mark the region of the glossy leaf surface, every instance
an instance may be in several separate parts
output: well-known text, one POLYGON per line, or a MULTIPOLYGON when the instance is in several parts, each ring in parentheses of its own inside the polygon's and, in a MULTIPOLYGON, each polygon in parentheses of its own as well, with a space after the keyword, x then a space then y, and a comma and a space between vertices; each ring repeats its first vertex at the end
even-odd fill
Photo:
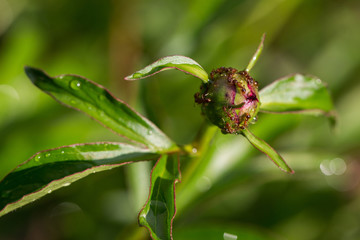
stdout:
POLYGON ((57 189, 67 186, 76 181, 92 173, 106 170, 129 163, 139 161, 157 159, 159 155, 151 152, 147 149, 144 149, 127 144, 115 143, 94 143, 92 144, 81 144, 66 146, 55 149, 44 151, 36 154, 27 161, 15 169, 0 182, 0 216, 7 214, 11 211, 30 203, 57 189))
POLYGON ((275 151, 272 147, 263 140, 259 138, 254 135, 246 128, 245 128, 242 133, 249 141, 253 146, 259 150, 264 153, 282 170, 288 173, 294 173, 294 172, 287 164, 280 154, 275 151))
POLYGON ((260 91, 260 99, 261 103, 260 110, 267 112, 280 113, 286 112, 330 115, 333 108, 332 100, 331 100, 329 92, 321 80, 313 76, 304 76, 299 74, 295 74, 278 80, 267 86, 260 91))
POLYGON ((164 155, 158 160, 153 169, 151 175, 151 183, 149 197, 147 202, 139 214, 139 224, 147 228, 149 231, 153 239, 162 239, 160 240, 172 239, 172 223, 175 216, 176 209, 175 204, 175 183, 179 181, 180 179, 179 161, 176 154, 171 155, 164 155))
POLYGON ((176 69, 192 75, 199 78, 204 82, 208 82, 208 75, 206 71, 197 62, 190 58, 183 56, 177 55, 172 56, 168 56, 160 59, 144 68, 125 78, 127 80, 135 80, 145 78, 153 75, 162 71, 170 69, 176 69))
POLYGON ((123 102, 111 95, 111 93, 103 87, 91 81, 79 76, 71 75, 62 75, 52 78, 42 71, 31 67, 25 67, 26 73, 33 83, 38 87, 60 102, 83 112, 119 134, 137 142, 145 145, 151 149, 159 152, 171 149, 176 147, 174 143, 150 121, 140 115, 130 108, 123 102))

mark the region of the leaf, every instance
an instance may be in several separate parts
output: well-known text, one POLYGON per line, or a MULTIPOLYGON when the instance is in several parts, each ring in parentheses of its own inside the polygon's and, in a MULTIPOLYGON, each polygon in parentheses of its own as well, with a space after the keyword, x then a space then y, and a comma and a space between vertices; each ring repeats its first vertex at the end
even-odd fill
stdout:
POLYGON ((247 66, 245 71, 247 72, 251 72, 250 71, 253 67, 257 61, 261 54, 264 46, 264 43, 266 34, 264 33, 262 36, 261 41, 256 51, 250 61, 249 60, 248 66, 247 66))
POLYGON ((197 62, 190 58, 183 56, 177 55, 172 56, 168 56, 160 59, 151 64, 144 68, 125 78, 127 80, 135 80, 142 79, 148 77, 165 70, 172 69, 176 69, 192 75, 199 78, 204 82, 208 82, 208 75, 206 71, 197 62))
POLYGON ((111 169, 126 164, 139 161, 157 159, 159 155, 151 152, 147 149, 143 149, 132 145, 117 143, 95 143, 91 144, 79 144, 62 147, 37 153, 27 161, 16 168, 0 182, 0 216, 4 215, 16 209, 32 202, 55 190, 67 186, 76 181, 87 176, 92 173, 111 169))
POLYGON ((294 172, 287 164, 280 154, 275 151, 272 147, 263 140, 259 138, 254 135, 246 128, 241 132, 255 148, 256 148, 267 155, 280 169, 288 173, 294 173, 294 172))
POLYGON ((139 214, 139 224, 147 228, 149 231, 153 239, 159 239, 163 240, 168 239, 172 239, 172 225, 176 210, 175 203, 175 183, 180 181, 179 159, 177 155, 171 154, 173 155, 163 155, 157 162, 153 168, 151 175, 151 183, 149 197, 145 205, 139 214))
MULTIPOLYGON (((254 176, 254 171, 261 175, 269 173, 262 168, 255 167, 251 172, 245 170, 255 164, 251 161, 256 155, 257 149, 247 144, 248 140, 244 137, 240 137, 236 135, 222 134, 218 129, 213 136, 205 134, 211 139, 207 140, 206 150, 200 146, 197 150, 199 160, 201 164, 190 174, 187 173, 191 168, 195 159, 192 159, 186 167, 182 171, 183 180, 177 188, 177 214, 183 215, 192 211, 194 204, 204 199, 204 195, 209 196, 218 194, 222 194, 224 190, 234 185, 234 182, 230 183, 229 181, 234 175, 235 181, 243 178, 248 179, 248 176, 254 176)), ((261 136, 267 139, 276 137, 292 129, 298 122, 298 117, 295 115, 290 115, 286 117, 275 114, 264 114, 261 118, 259 123, 252 125, 252 129, 257 132, 261 132, 261 136)))
POLYGON ((276 113, 303 113, 319 115, 320 114, 330 116, 332 115, 333 105, 329 92, 321 80, 313 76, 304 76, 299 74, 295 74, 278 80, 267 86, 260 91, 260 99, 261 103, 260 110, 265 112, 276 113))
POLYGON ((82 77, 73 75, 62 75, 55 77, 50 77, 41 70, 30 67, 25 67, 26 74, 36 86, 60 102, 68 106, 84 112, 107 127, 119 134, 137 142, 145 145, 151 149, 159 152, 176 148, 175 144, 151 122, 137 113, 120 100, 116 98, 104 87, 82 77))

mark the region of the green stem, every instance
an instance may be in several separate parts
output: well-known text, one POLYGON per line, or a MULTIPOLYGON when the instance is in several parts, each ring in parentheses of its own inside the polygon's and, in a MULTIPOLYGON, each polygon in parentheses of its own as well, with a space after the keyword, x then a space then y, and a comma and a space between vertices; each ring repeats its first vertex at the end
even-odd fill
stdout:
POLYGON ((218 128, 214 125, 210 125, 206 122, 204 122, 203 126, 202 126, 197 135, 192 145, 187 147, 192 149, 191 153, 195 156, 182 174, 182 180, 178 190, 179 190, 185 186, 201 163, 201 157, 208 150, 210 143, 210 142, 214 137, 216 133, 218 128))

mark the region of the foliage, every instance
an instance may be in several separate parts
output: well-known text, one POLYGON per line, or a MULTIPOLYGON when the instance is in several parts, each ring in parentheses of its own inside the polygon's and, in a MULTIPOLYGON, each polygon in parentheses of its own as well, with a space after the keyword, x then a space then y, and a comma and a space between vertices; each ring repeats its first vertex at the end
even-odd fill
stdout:
MULTIPOLYGON (((180 145, 176 146, 170 139, 148 120, 132 110, 123 102, 117 99, 103 87, 96 84, 82 77, 71 75, 62 75, 55 77, 50 77, 42 71, 31 67, 25 67, 26 74, 35 85, 61 103, 85 113, 110 129, 133 142, 132 144, 110 143, 99 143, 67 146, 41 152, 37 154, 8 174, 0 183, 1 200, 0 205, 1 209, 0 216, 32 202, 55 190, 68 185, 90 174, 135 162, 159 158, 151 173, 150 190, 148 200, 139 214, 139 224, 146 227, 153 239, 173 239, 172 232, 172 226, 176 211, 175 202, 175 184, 180 178, 180 163, 176 156, 183 154, 190 156, 191 152, 186 152, 180 145)), ((264 93, 268 100, 266 110, 275 108, 278 112, 284 112, 295 109, 300 113, 304 111, 316 111, 320 108, 326 114, 333 109, 330 97, 319 79, 298 75, 281 80, 265 89, 264 93), (278 106, 287 106, 291 107, 276 108, 278 106), (315 84, 306 84, 315 80, 315 84)), ((125 78, 131 80, 139 79, 153 75, 169 68, 180 70, 199 78, 204 82, 203 88, 212 88, 215 93, 234 95, 234 100, 238 95, 241 100, 240 109, 246 109, 233 113, 237 116, 240 112, 245 117, 249 115, 249 111, 246 106, 253 96, 247 95, 243 88, 237 80, 228 81, 232 75, 220 74, 225 80, 226 88, 230 93, 222 91, 221 85, 211 77, 207 79, 208 75, 198 63, 186 57, 180 56, 166 57, 125 78)), ((240 133, 252 144, 258 149, 268 155, 271 160, 281 169, 289 173, 294 172, 276 151, 265 142, 252 134, 244 123, 240 121, 236 135, 240 133)), ((219 111, 230 104, 212 93, 205 93, 202 98, 209 97, 210 101, 200 102, 204 106, 215 103, 220 106, 214 111, 219 111)), ((262 41, 245 71, 246 76, 257 60, 263 48, 264 35, 262 41)), ((251 77, 246 77, 243 84, 252 84, 258 97, 256 85, 251 77)), ((210 114, 215 114, 215 118, 224 119, 218 113, 211 110, 210 114)), ((236 75, 244 72, 236 73, 236 69, 230 69, 236 75)), ((256 117, 257 110, 251 117, 256 117)), ((209 119, 214 118, 210 115, 209 119)))
MULTIPOLYGON (((180 156, 182 175, 182 182, 176 185, 176 215, 173 228, 174 239, 186 239, 192 234, 204 232, 224 238, 224 233, 251 238, 289 238, 297 240, 330 239, 357 239, 360 232, 358 218, 358 189, 359 129, 357 105, 359 94, 358 68, 360 55, 357 47, 360 37, 357 24, 359 7, 355 0, 344 3, 329 1, 173 1, 102 2, 96 1, 31 1, 4 0, 0 5, 0 136, 0 174, 2 178, 25 159, 38 151, 81 142, 125 142, 130 146, 134 142, 121 138, 75 111, 64 108, 32 87, 22 70, 24 65, 41 66, 52 76, 67 71, 88 77, 105 86, 156 125, 163 132, 181 146, 186 153, 180 156), (312 73, 327 83, 338 112, 338 123, 335 134, 330 131, 323 118, 312 117, 324 111, 280 115, 259 113, 257 123, 250 126, 251 132, 264 140, 279 151, 296 173, 291 175, 281 173, 241 136, 224 135, 214 128, 205 129, 199 107, 194 107, 193 94, 198 91, 199 80, 178 72, 163 72, 147 80, 132 82, 120 81, 123 77, 163 56, 182 54, 197 60, 208 71, 219 66, 245 67, 259 37, 263 32, 267 32, 266 46, 262 58, 251 71, 259 84, 260 91, 277 79, 294 72, 312 73)), ((146 239, 149 234, 136 226, 136 216, 148 197, 152 161, 142 161, 138 163, 95 174, 51 193, 34 202, 0 218, 0 238, 21 239, 29 238, 60 239, 146 239)))

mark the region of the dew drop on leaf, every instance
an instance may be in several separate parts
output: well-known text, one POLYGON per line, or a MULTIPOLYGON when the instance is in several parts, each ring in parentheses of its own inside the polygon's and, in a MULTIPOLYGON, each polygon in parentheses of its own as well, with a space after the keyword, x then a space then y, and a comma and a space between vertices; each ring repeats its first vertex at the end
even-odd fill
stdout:
POLYGON ((48 193, 51 193, 52 192, 51 188, 49 191, 48 189, 48 193))
POLYGON ((66 183, 65 183, 61 186, 65 187, 70 185, 72 183, 68 182, 66 183))
POLYGON ((81 83, 79 81, 75 80, 74 80, 70 82, 70 87, 75 90, 79 90, 81 86, 81 83))
POLYGON ((257 122, 258 118, 257 116, 254 116, 252 119, 251 123, 254 124, 257 122))
POLYGON ((50 153, 45 153, 47 154, 44 156, 49 157, 52 155, 50 153))

